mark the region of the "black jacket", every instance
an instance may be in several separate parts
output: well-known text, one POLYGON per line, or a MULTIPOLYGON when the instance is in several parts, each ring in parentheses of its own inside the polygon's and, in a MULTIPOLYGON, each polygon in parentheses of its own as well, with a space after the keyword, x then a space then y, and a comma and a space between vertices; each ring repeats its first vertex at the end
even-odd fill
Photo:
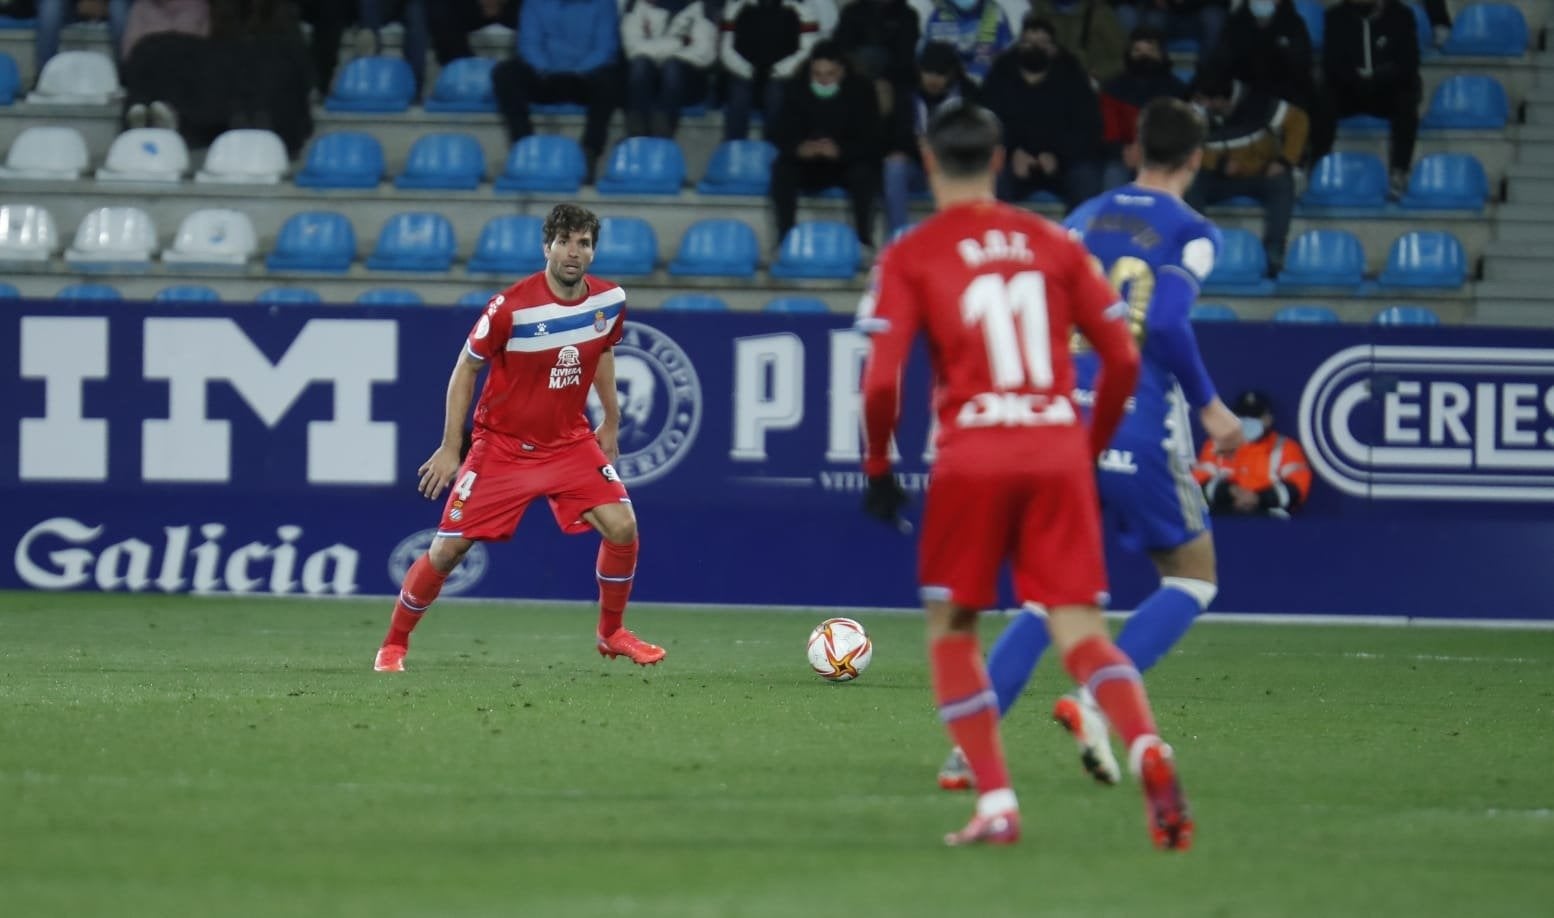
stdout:
POLYGON ((903 0, 854 0, 842 10, 833 38, 847 55, 853 72, 871 78, 884 78, 896 86, 909 87, 915 80, 915 63, 920 27, 919 15, 903 0))
POLYGON ((770 137, 780 156, 794 157, 799 143, 812 139, 831 139, 840 149, 841 161, 878 160, 882 154, 881 128, 877 94, 871 81, 851 73, 843 77, 840 90, 829 99, 821 99, 811 91, 807 67, 801 75, 790 80, 785 85, 780 111, 770 137))
POLYGON ((1400 89, 1418 91, 1420 84, 1420 55, 1415 21, 1412 12, 1396 0, 1384 0, 1369 14, 1352 3, 1345 2, 1329 7, 1325 15, 1322 69, 1327 84, 1335 88, 1365 83, 1390 85, 1400 89), (1358 71, 1368 67, 1373 74, 1367 82, 1358 71))
POLYGON ((1278 5, 1274 16, 1266 27, 1261 27, 1248 8, 1243 6, 1230 16, 1217 47, 1211 54, 1204 68, 1222 73, 1227 72, 1234 80, 1308 108, 1314 97, 1314 60, 1312 43, 1304 21, 1291 1, 1278 5))
POLYGON ((1100 157, 1102 141, 1102 124, 1100 104, 1087 76, 1070 56, 1061 55, 1053 61, 1043 79, 1033 85, 1026 82, 1015 59, 1015 52, 1013 48, 995 60, 982 87, 983 103, 999 117, 1004 129, 1004 146, 1010 153, 1022 149, 1031 154, 1053 153, 1063 169, 1070 162, 1100 157))
POLYGON ((918 141, 925 131, 927 121, 939 106, 953 99, 961 99, 970 102, 981 102, 980 89, 968 78, 962 75, 956 83, 951 85, 942 98, 930 100, 919 89, 907 95, 898 97, 896 106, 890 117, 890 135, 887 145, 887 152, 907 154, 915 159, 919 157, 918 141))

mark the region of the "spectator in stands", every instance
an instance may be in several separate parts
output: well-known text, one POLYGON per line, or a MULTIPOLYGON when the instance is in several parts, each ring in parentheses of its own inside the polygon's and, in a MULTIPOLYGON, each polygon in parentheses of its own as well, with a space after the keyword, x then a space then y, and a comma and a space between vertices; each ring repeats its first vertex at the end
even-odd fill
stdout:
POLYGON ((872 81, 876 86, 881 114, 889 119, 896 108, 895 100, 912 94, 917 77, 914 65, 920 34, 919 14, 904 0, 854 0, 842 13, 834 37, 847 58, 849 71, 872 81))
POLYGON ((1101 191, 1102 122, 1099 102, 1088 77, 1072 57, 1056 44, 1053 24, 1033 15, 1025 17, 1019 42, 997 59, 983 86, 984 103, 1002 120, 1007 161, 995 187, 999 199, 1012 202, 1025 201, 1038 191, 1056 193, 1070 210, 1101 191))
POLYGON ((721 24, 720 59, 724 70, 725 102, 724 139, 745 139, 748 135, 752 109, 759 103, 768 130, 776 120, 783 96, 783 83, 799 71, 818 39, 818 25, 812 8, 803 0, 724 0, 721 24))
POLYGON ((1185 199, 1197 210, 1241 195, 1257 200, 1264 208, 1263 242, 1270 272, 1276 275, 1282 266, 1295 199, 1294 171, 1309 134, 1308 113, 1286 101, 1232 80, 1226 73, 1202 73, 1194 89, 1194 102, 1204 109, 1210 122, 1202 166, 1185 199))
POLYGON ((1450 36, 1452 28, 1452 20, 1445 0, 1422 0, 1422 5, 1431 24, 1433 35, 1433 45, 1437 48, 1442 47, 1450 36))
POLYGON ((650 135, 660 137, 673 137, 682 108, 706 99, 708 69, 717 58, 718 27, 705 15, 703 0, 632 0, 621 22, 621 40, 627 61, 626 132, 629 136, 650 135))
POLYGON ((955 47, 960 54, 965 71, 970 78, 980 84, 987 76, 996 58, 1015 42, 1018 23, 997 0, 913 0, 921 20, 921 33, 923 42, 945 42, 955 47))
POLYGON ((619 23, 616 0, 526 0, 521 7, 517 39, 518 55, 499 64, 492 74, 493 89, 511 142, 534 133, 529 111, 532 104, 573 103, 586 105, 585 125, 581 143, 586 159, 585 184, 592 184, 597 162, 605 147, 610 118, 619 104, 622 80, 619 63, 619 23))
POLYGON ((130 10, 122 45, 122 56, 127 61, 133 56, 136 45, 147 36, 160 33, 180 33, 204 38, 210 35, 210 10, 208 0, 137 0, 130 10))
POLYGON ((1073 55, 1087 73, 1097 82, 1104 82, 1118 75, 1122 70, 1128 42, 1115 10, 1104 0, 1031 0, 1030 13, 1053 23, 1057 44, 1073 55))
POLYGON ((1398 198, 1406 187, 1417 135, 1422 91, 1416 23, 1408 6, 1393 0, 1349 0, 1328 7, 1324 21, 1325 34, 1322 54, 1323 92, 1313 125, 1312 156, 1314 161, 1332 150, 1339 119, 1359 113, 1386 118, 1390 124, 1390 166, 1392 195, 1398 198))
POLYGON ((1102 85, 1100 97, 1106 158, 1103 180, 1104 187, 1111 188, 1129 182, 1138 168, 1140 157, 1137 142, 1137 125, 1140 112, 1153 99, 1164 97, 1187 100, 1189 88, 1173 73, 1163 31, 1142 25, 1130 34, 1123 73, 1102 85))
POLYGON ((287 0, 211 0, 211 39, 217 59, 218 76, 214 88, 226 96, 227 127, 273 130, 282 140, 291 156, 296 157, 313 128, 310 101, 312 83, 307 51, 295 5, 287 0))
POLYGON ((1250 0, 1231 14, 1218 45, 1207 57, 1200 69, 1226 72, 1237 81, 1312 111, 1315 94, 1312 42, 1305 23, 1292 0, 1250 0))
POLYGON ((431 0, 426 10, 426 18, 433 54, 440 65, 453 60, 476 56, 469 39, 470 34, 490 26, 502 26, 516 30, 519 19, 520 0, 431 0))
POLYGON ((967 78, 958 52, 953 46, 942 42, 930 42, 924 48, 918 63, 918 88, 909 96, 903 95, 890 118, 888 150, 884 163, 884 202, 887 230, 892 237, 909 224, 909 201, 914 190, 925 189, 925 177, 922 169, 919 142, 933 113, 942 105, 953 100, 975 100, 978 87, 967 78))
MULTIPOLYGON (((338 64, 341 39, 354 20, 357 26, 355 53, 360 56, 381 54, 382 49, 380 31, 389 19, 397 16, 404 26, 403 53, 412 70, 418 93, 423 89, 426 56, 429 44, 426 0, 300 0, 299 7, 303 19, 311 25, 310 49, 316 85, 321 91, 327 92, 338 64)), ((456 5, 445 0, 434 0, 433 6, 456 5)))
POLYGON ((866 249, 873 245, 873 200, 880 186, 881 147, 879 141, 881 126, 875 90, 868 79, 848 72, 844 54, 833 40, 817 42, 804 71, 785 83, 781 107, 770 137, 779 152, 772 170, 770 192, 774 205, 779 239, 785 238, 796 222, 797 199, 800 191, 818 191, 839 185, 847 191, 858 239, 866 249))
POLYGON ((1116 11, 1125 31, 1129 33, 1139 25, 1147 25, 1163 30, 1170 41, 1183 40, 1196 40, 1200 52, 1216 47, 1226 19, 1228 3, 1224 0, 1117 0, 1116 11))
POLYGON ((850 2, 850 0, 805 0, 817 25, 817 40, 834 37, 835 32, 839 25, 841 10, 841 2, 850 2))
POLYGON ((110 54, 117 59, 121 53, 131 0, 37 0, 35 32, 35 68, 40 73, 44 64, 58 52, 61 34, 66 24, 71 22, 107 20, 110 38, 110 54))
POLYGON ((1309 496, 1312 477, 1303 449, 1297 441, 1276 431, 1270 401, 1263 393, 1249 389, 1236 399, 1233 409, 1241 419, 1245 442, 1229 457, 1218 454, 1212 442, 1205 442, 1194 474, 1213 513, 1218 514, 1288 518, 1309 496))
POLYGON ((200 71, 187 69, 192 57, 177 50, 186 43, 180 40, 144 42, 157 36, 188 36, 201 41, 194 45, 202 51, 210 32, 210 10, 208 0, 138 0, 131 9, 125 29, 121 81, 125 88, 125 123, 129 128, 157 127, 177 130, 179 117, 173 103, 184 98, 186 91, 198 86, 181 86, 185 81, 198 76, 200 71))

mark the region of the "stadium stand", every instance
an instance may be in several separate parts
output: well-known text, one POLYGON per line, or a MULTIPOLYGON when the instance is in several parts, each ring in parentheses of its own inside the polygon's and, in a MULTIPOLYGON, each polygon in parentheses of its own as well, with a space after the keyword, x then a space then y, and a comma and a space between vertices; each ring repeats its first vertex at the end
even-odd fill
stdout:
POLYGON ((1365 263, 1364 249, 1353 233, 1338 229, 1308 230, 1292 241, 1284 268, 1278 278, 1279 287, 1315 287, 1358 288, 1364 279, 1365 263))
POLYGON ((1459 241, 1448 232, 1429 230, 1418 230, 1405 233, 1390 248, 1386 264, 1378 279, 1382 288, 1435 288, 1456 289, 1465 282, 1467 270, 1465 253, 1459 241))
POLYGON ((658 256, 658 239, 652 226, 647 220, 637 217, 602 217, 593 269, 603 276, 643 276, 653 272, 658 256))
POLYGON ((705 294, 679 294, 668 298, 661 304, 660 309, 671 312, 725 312, 729 310, 728 304, 716 296, 705 294))
POLYGON ((376 288, 365 291, 357 296, 355 302, 364 305, 392 306, 411 305, 423 305, 424 301, 416 291, 408 288, 376 288))
POLYGON ((1340 322, 1338 315, 1330 308, 1322 305, 1300 304, 1283 307, 1276 311, 1272 318, 1273 322, 1292 324, 1336 324, 1340 322))
POLYGON ((579 189, 586 170, 585 155, 576 140, 565 136, 535 134, 517 141, 508 156, 503 174, 496 179, 496 190, 544 193, 574 193, 579 189))
POLYGON ((91 51, 65 51, 56 55, 47 62, 38 78, 36 89, 27 98, 33 104, 100 106, 106 104, 121 92, 116 69, 109 55, 91 51))
POLYGON ((490 273, 517 277, 539 270, 544 265, 542 232, 543 220, 536 216, 508 216, 494 218, 482 228, 473 256, 466 267, 472 273, 490 273))
POLYGON ((11 105, 16 99, 17 94, 21 86, 20 74, 15 59, 7 54, 0 54, 0 105, 11 105))
POLYGON ((35 125, 27 128, 13 140, 7 152, 5 167, 0 170, 0 178, 52 181, 69 181, 80 177, 89 168, 90 158, 86 142, 79 131, 70 127, 35 125))
POLYGON ((1267 295, 1273 292, 1273 284, 1267 277, 1267 257, 1260 238, 1249 230, 1232 228, 1222 231, 1222 243, 1212 271, 1204 284, 1205 292, 1251 296, 1267 295))
POLYGON ((83 282, 68 285, 60 289, 53 298, 63 301, 119 301, 124 299, 119 290, 113 286, 107 284, 83 282))
POLYGON ((713 153, 704 176, 696 188, 701 194, 718 195, 764 196, 768 191, 771 168, 777 153, 774 146, 762 140, 731 140, 721 143, 713 153))
POLYGON ((381 144, 370 134, 359 131, 336 131, 318 137, 309 150, 304 167, 296 176, 295 184, 302 187, 325 189, 374 188, 380 184, 385 174, 384 156, 381 144))
POLYGON ((11 262, 47 262, 59 251, 61 243, 54 219, 48 211, 40 207, 29 205, 0 205, 0 261, 11 262))
POLYGON ((339 112, 370 113, 391 113, 407 111, 415 94, 415 80, 409 64, 401 58, 379 57, 365 57, 352 60, 338 71, 332 91, 325 101, 325 110, 339 112))
POLYGON ((205 285, 174 285, 162 289, 154 295, 153 300, 159 302, 197 303, 210 302, 219 302, 221 298, 220 293, 213 288, 205 285))
POLYGON ((496 105, 491 82, 491 73, 497 61, 487 58, 476 57, 455 59, 442 69, 430 95, 423 106, 427 112, 495 113, 496 105))
POLYGON ((1515 6, 1504 3, 1473 3, 1462 9, 1454 21, 1451 35, 1442 49, 1444 53, 1454 55, 1519 57, 1527 50, 1529 42, 1527 23, 1520 10, 1515 6))
POLYGON ((157 229, 146 211, 133 207, 104 207, 90 212, 78 227, 73 244, 65 253, 66 261, 79 270, 130 271, 149 267, 151 259, 158 247, 157 229))
POLYGON ((742 221, 727 219, 708 219, 694 224, 683 237, 676 257, 668 267, 669 275, 750 278, 754 277, 759 259, 759 244, 754 230, 742 221))
POLYGON ((1377 325, 1432 326, 1440 324, 1440 318, 1436 313, 1426 307, 1414 306, 1393 306, 1385 309, 1376 314, 1373 320, 1377 325))
POLYGON ((788 296, 775 298, 767 302, 763 308, 764 312, 779 314, 822 314, 829 311, 828 305, 824 301, 814 297, 802 296, 788 296))
POLYGON ((1477 212, 1483 209, 1489 197, 1489 183, 1482 165, 1472 155, 1459 153, 1437 153, 1428 155, 1417 162, 1412 170, 1407 190, 1400 203, 1403 208, 1434 210, 1465 210, 1477 212))
POLYGON ((390 218, 379 233, 376 246, 366 263, 368 269, 375 271, 429 272, 444 272, 451 268, 456 250, 456 237, 451 223, 441 213, 425 212, 399 213, 390 218))
POLYGON ((270 269, 284 271, 313 271, 342 273, 348 270, 356 252, 356 236, 351 223, 344 215, 331 211, 311 211, 295 214, 287 219, 266 262, 270 269))
POLYGON ((1190 319, 1194 322, 1229 322, 1238 321, 1239 317, 1233 309, 1223 304, 1217 304, 1197 303, 1190 309, 1190 319))
POLYGON ((485 178, 485 158, 479 142, 472 135, 461 133, 430 133, 417 140, 411 150, 405 171, 395 179, 395 188, 426 190, 472 190, 478 187, 485 178))
POLYGON ((784 239, 776 261, 769 270, 773 277, 788 278, 850 278, 858 272, 861 254, 857 235, 850 225, 837 221, 806 221, 796 225, 784 239))
POLYGON ((161 255, 166 264, 193 268, 234 268, 241 267, 258 253, 258 242, 253 226, 245 212, 228 209, 205 209, 189 214, 181 223, 172 246, 161 255))
POLYGON ((282 305, 301 305, 314 304, 323 302, 322 296, 316 291, 310 288, 294 287, 272 287, 261 292, 254 299, 255 303, 282 305))
POLYGON ((600 194, 629 194, 678 195, 685 183, 686 165, 680 148, 672 139, 649 137, 632 137, 622 141, 612 150, 604 176, 599 179, 597 187, 600 194))
POLYGON ((97 181, 111 181, 165 183, 178 183, 188 171, 190 166, 189 152, 183 138, 175 131, 158 128, 131 129, 117 137, 109 150, 104 166, 96 171, 97 181))
POLYGON ((211 145, 202 168, 196 175, 196 181, 203 183, 247 184, 278 184, 289 168, 287 152, 283 140, 272 131, 256 129, 234 129, 221 134, 211 145))
POLYGON ((1323 157, 1312 171, 1309 188, 1301 200, 1302 204, 1309 207, 1364 209, 1379 209, 1385 206, 1388 183, 1386 167, 1378 156, 1368 153, 1339 151, 1323 157))

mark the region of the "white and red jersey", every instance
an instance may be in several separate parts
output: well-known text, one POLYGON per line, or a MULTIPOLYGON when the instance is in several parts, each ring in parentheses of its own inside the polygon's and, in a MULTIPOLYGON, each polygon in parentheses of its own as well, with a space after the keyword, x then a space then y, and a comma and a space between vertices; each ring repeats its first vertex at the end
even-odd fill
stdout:
POLYGON ((955 205, 931 217, 884 251, 859 310, 858 327, 873 336, 863 384, 867 445, 865 468, 872 476, 889 471, 889 442, 897 420, 901 372, 917 334, 925 334, 935 379, 934 407, 938 424, 938 461, 996 461, 1004 457, 1030 465, 1070 462, 1088 447, 1092 458, 1108 443, 1136 379, 1139 358, 1124 320, 1127 312, 1082 245, 1060 226, 1028 211, 989 200, 955 205), (1092 428, 1088 436, 1071 395, 1076 377, 1068 348, 1075 326, 1095 347, 1108 379, 1098 386, 1092 428))
POLYGON ((484 430, 519 440, 525 450, 550 451, 594 436, 586 412, 587 397, 602 354, 622 340, 626 309, 624 290, 615 284, 585 275, 586 295, 578 301, 559 302, 542 271, 517 282, 492 299, 468 336, 466 350, 471 356, 489 363, 489 371, 473 415, 476 437, 484 430))

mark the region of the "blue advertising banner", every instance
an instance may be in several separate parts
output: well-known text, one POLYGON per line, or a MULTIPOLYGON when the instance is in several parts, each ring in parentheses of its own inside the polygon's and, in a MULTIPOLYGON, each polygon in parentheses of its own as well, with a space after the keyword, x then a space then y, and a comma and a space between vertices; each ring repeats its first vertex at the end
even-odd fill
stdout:
MULTIPOLYGON (((441 436, 444 388, 475 311, 420 308, 22 304, 0 315, 0 352, 14 357, 14 372, 0 373, 0 543, 11 552, 0 568, 0 588, 333 595, 387 594, 431 536, 441 508, 415 494, 416 471, 441 436)), ((1225 394, 1255 386, 1272 396, 1278 428, 1304 443, 1317 474, 1311 500, 1292 520, 1216 520, 1224 610, 1547 619, 1554 504, 1554 332, 1245 325, 1204 326, 1199 334, 1212 374, 1225 394)), ((647 601, 909 607, 915 603, 913 542, 860 516, 860 377, 867 344, 843 316, 633 314, 617 357, 623 416, 621 472, 641 520, 643 548, 635 596, 647 601)), ((561 536, 544 508, 534 508, 511 543, 476 547, 444 595, 573 599, 590 597, 596 538, 561 536)), ((927 369, 919 359, 908 381, 899 449, 904 483, 920 493, 931 461, 927 369)), ((1114 596, 1127 608, 1154 585, 1147 560, 1112 551, 1114 596)))

